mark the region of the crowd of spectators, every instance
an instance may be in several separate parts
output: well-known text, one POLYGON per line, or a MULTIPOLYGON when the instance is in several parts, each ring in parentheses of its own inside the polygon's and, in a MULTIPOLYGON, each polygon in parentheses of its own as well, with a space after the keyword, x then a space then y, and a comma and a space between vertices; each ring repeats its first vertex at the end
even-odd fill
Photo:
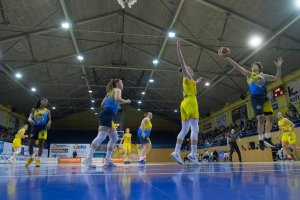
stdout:
POLYGON ((12 141, 14 138, 17 131, 16 130, 12 128, 8 128, 1 125, 0 126, 0 141, 8 142, 12 142, 12 141))

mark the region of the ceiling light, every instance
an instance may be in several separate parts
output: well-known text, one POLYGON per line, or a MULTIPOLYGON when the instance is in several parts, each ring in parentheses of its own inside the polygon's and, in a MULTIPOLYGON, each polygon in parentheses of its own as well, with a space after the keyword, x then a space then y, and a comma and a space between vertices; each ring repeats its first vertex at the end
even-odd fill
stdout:
POLYGON ((82 55, 78 55, 77 58, 80 62, 81 61, 85 59, 84 58, 82 55))
POLYGON ((156 65, 157 64, 159 63, 158 59, 155 59, 151 62, 156 65))
POLYGON ((53 105, 52 110, 55 110, 57 108, 54 106, 53 105))
POLYGON ((176 113, 179 111, 176 109, 173 111, 176 113))
POLYGON ((139 112, 141 109, 138 109, 139 112))
POLYGON ((145 92, 141 92, 142 95, 145 95, 145 92))
POLYGON ((169 32, 168 33, 168 37, 173 38, 176 36, 176 33, 172 31, 171 31, 169 32))
POLYGON ((22 74, 21 73, 17 73, 16 72, 15 77, 18 79, 22 78, 22 74))
POLYGON ((249 46, 254 47, 252 48, 258 47, 262 44, 263 40, 261 36, 255 35, 256 36, 252 36, 249 40, 249 44, 248 42, 249 46))
POLYGON ((91 110, 94 110, 94 107, 91 107, 91 110))
POLYGON ((38 90, 34 87, 32 87, 31 90, 32 92, 36 92, 38 90))
POLYGON ((152 79, 150 79, 149 82, 152 83, 155 81, 152 79))
POLYGON ((138 104, 141 104, 142 102, 143 101, 138 101, 138 104))
POLYGON ((70 27, 70 23, 66 22, 62 22, 64 23, 61 23, 61 27, 65 29, 69 29, 70 27))
POLYGON ((96 102, 94 101, 96 100, 91 100, 92 103, 96 102))
POLYGON ((210 84, 209 82, 206 82, 205 85, 206 86, 208 87, 210 84))
POLYGON ((94 91, 90 90, 87 92, 91 93, 94 91))

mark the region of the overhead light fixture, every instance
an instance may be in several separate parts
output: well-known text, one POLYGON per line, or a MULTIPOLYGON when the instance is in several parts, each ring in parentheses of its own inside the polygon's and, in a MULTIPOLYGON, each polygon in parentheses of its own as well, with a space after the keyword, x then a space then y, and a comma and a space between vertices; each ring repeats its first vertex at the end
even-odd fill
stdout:
POLYGON ((53 105, 52 110, 55 110, 57 108, 54 106, 53 105))
POLYGON ((254 35, 256 36, 252 36, 249 40, 249 43, 248 43, 250 47, 251 47, 255 48, 260 46, 262 44, 263 40, 264 39, 260 36, 258 35, 254 35))
POLYGON ((159 60, 157 59, 155 59, 151 62, 156 65, 157 64, 159 63, 159 60))
POLYGON ((95 112, 95 116, 96 115, 99 113, 95 112))
POLYGON ((143 101, 138 101, 138 104, 141 104, 142 102, 143 101))
POLYGON ((20 73, 16 73, 15 76, 17 79, 21 79, 22 78, 22 74, 20 73))
POLYGON ((70 27, 70 23, 66 22, 62 22, 64 23, 61 23, 61 27, 65 29, 69 29, 70 27))
POLYGON ((84 59, 85 58, 81 55, 78 55, 77 58, 79 61, 83 61, 84 59))
POLYGON ((179 111, 176 109, 173 111, 176 113, 179 111))
POLYGON ((171 31, 169 32, 168 33, 168 37, 173 38, 176 36, 176 33, 172 31, 171 31))
POLYGON ((146 95, 145 94, 144 90, 143 92, 141 92, 142 95, 146 95))
POLYGON ((150 79, 149 82, 152 83, 155 81, 152 79, 150 79))
POLYGON ((207 82, 206 81, 205 86, 209 87, 207 86, 210 86, 210 84, 211 83, 207 82))
POLYGON ((31 90, 32 92, 36 92, 38 90, 34 87, 32 87, 31 90))
POLYGON ((295 0, 296 6, 300 8, 300 0, 295 0))
POLYGON ((91 107, 91 110, 94 110, 94 107, 91 107))
POLYGON ((91 100, 92 103, 96 102, 94 101, 96 100, 91 100))
POLYGON ((90 90, 87 92, 91 93, 94 91, 90 90))
POLYGON ((139 112, 141 109, 138 109, 139 112))

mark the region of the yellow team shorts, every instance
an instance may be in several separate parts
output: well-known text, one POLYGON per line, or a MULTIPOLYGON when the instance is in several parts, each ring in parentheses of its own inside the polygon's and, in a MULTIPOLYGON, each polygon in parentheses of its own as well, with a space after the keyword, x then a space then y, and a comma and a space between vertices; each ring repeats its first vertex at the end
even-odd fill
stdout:
POLYGON ((14 138, 12 146, 14 147, 12 148, 20 148, 22 146, 21 142, 21 138, 14 138))
POLYGON ((292 145, 296 144, 296 135, 293 131, 291 135, 288 134, 288 132, 283 132, 282 136, 281 141, 292 145))
POLYGON ((199 119, 199 116, 198 105, 196 97, 185 97, 181 103, 180 109, 181 115, 181 120, 188 120, 194 118, 199 119))
POLYGON ((131 151, 131 144, 129 144, 123 143, 123 150, 131 151))
POLYGON ((38 139, 42 139, 46 140, 47 138, 47 129, 43 130, 41 130, 38 134, 38 139))

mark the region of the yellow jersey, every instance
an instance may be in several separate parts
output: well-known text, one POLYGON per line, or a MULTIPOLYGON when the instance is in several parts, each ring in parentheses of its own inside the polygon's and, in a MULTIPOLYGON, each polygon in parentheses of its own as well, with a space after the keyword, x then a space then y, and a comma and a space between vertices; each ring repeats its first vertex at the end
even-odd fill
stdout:
POLYGON ((152 124, 150 120, 144 125, 144 130, 151 130, 152 128, 152 124))
POLYGON ((21 128, 17 133, 15 136, 15 138, 18 138, 23 139, 25 134, 25 129, 23 128, 21 128))
POLYGON ((283 118, 278 121, 278 125, 282 131, 283 132, 290 132, 292 130, 292 126, 291 125, 287 123, 285 118, 283 118))
POLYGON ((195 97, 197 93, 196 84, 194 80, 193 79, 189 79, 183 78, 183 96, 184 98, 192 96, 193 97, 195 97))
POLYGON ((132 134, 130 133, 125 133, 123 137, 123 144, 131 144, 131 140, 132 134))

